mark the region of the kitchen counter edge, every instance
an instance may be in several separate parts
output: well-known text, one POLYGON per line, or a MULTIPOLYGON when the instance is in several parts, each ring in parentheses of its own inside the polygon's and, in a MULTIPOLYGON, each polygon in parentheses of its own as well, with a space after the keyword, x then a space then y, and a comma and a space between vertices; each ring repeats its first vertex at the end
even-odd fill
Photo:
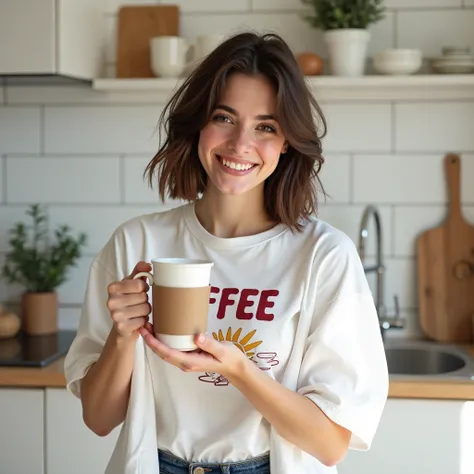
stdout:
MULTIPOLYGON (((474 381, 468 380, 443 379, 437 380, 415 379, 396 377, 398 378, 390 380, 389 394, 389 398, 431 399, 474 400, 474 381)), ((56 361, 47 366, 42 368, 24 367, 0 367, 0 388, 66 388, 66 382, 63 368, 64 366, 64 356, 56 361)))

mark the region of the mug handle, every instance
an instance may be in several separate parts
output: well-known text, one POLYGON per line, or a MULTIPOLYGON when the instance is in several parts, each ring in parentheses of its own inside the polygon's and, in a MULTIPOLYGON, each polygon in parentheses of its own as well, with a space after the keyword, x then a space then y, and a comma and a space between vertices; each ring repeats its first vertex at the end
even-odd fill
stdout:
POLYGON ((152 286, 154 283, 153 275, 151 273, 143 271, 144 272, 140 272, 135 275, 134 275, 133 279, 138 279, 136 278, 144 277, 148 278, 152 286))

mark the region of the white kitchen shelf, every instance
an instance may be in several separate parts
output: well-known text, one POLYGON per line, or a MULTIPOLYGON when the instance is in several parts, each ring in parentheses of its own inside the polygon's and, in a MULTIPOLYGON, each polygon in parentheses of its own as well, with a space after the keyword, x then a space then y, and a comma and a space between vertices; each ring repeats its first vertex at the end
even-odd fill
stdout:
MULTIPOLYGON (((452 75, 443 75, 439 74, 407 76, 392 76, 370 75, 352 78, 329 76, 306 77, 316 98, 320 100, 343 101, 402 100, 437 100, 474 99, 474 74, 452 75)), ((94 80, 93 85, 94 90, 109 94, 118 95, 131 99, 131 95, 140 101, 147 100, 157 101, 164 100, 182 83, 182 79, 147 78, 143 79, 126 79, 103 78, 94 80)))

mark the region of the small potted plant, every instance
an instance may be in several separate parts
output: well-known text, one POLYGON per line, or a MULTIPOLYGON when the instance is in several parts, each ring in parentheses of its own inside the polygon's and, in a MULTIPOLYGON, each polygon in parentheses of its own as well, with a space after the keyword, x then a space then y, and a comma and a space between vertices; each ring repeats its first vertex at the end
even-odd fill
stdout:
POLYGON ((304 15, 307 22, 315 28, 323 30, 324 40, 328 53, 329 66, 331 74, 339 76, 360 76, 364 74, 367 54, 367 49, 370 38, 369 26, 378 22, 384 17, 385 9, 383 0, 301 0, 303 4, 310 6, 314 10, 314 15, 304 15))
POLYGON ((69 268, 76 265, 82 249, 86 242, 86 234, 80 233, 76 238, 71 235, 69 226, 65 225, 60 226, 50 235, 46 216, 39 204, 32 204, 26 213, 32 220, 32 226, 19 222, 10 231, 10 250, 6 255, 4 264, 2 268, 2 276, 7 282, 20 284, 24 289, 21 304, 22 328, 25 333, 32 335, 51 334, 57 332, 58 309, 58 301, 56 289, 67 280, 67 273, 69 268))

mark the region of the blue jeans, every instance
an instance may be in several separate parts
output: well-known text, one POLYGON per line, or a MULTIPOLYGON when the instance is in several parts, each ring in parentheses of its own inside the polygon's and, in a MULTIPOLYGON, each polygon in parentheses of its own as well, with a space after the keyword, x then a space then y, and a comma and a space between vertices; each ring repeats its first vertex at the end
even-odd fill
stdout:
POLYGON ((208 463, 198 463, 192 462, 190 463, 179 458, 170 453, 159 450, 160 474, 270 474, 269 455, 264 455, 244 461, 239 462, 223 463, 216 464, 208 463))

